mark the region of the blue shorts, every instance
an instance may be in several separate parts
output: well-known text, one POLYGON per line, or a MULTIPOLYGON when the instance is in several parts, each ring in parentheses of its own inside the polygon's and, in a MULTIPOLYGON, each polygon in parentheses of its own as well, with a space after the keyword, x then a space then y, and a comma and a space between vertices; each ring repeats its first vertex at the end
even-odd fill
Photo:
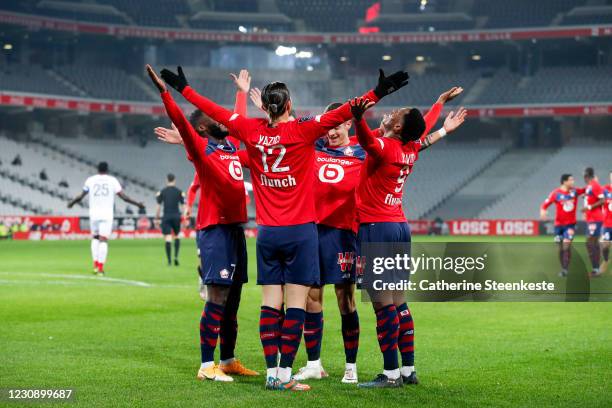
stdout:
POLYGON ((591 222, 587 223, 587 237, 600 237, 602 234, 602 230, 603 222, 599 221, 601 222, 591 222))
POLYGON ((230 285, 234 282, 246 283, 248 279, 246 240, 242 226, 234 224, 230 225, 216 225, 197 231, 196 241, 198 246, 201 263, 201 277, 204 284, 208 285, 212 284, 219 285, 230 285))
MULTIPOLYGON (((395 243, 399 244, 411 242, 411 234, 409 226, 407 222, 379 222, 377 223, 368 223, 360 224, 358 232, 358 254, 356 262, 357 285, 359 289, 364 281, 364 275, 366 264, 365 256, 362 256, 362 245, 370 243, 387 243, 391 244, 395 243)), ((397 281, 403 278, 410 278, 403 272, 399 272, 397 276, 389 279, 397 281)))
POLYGON ((572 241, 574 237, 575 231, 575 224, 570 224, 566 225, 555 226, 554 231, 555 238, 555 242, 561 242, 564 240, 568 240, 572 241))
POLYGON ((357 248, 357 237, 353 231, 340 229, 323 225, 318 225, 319 252, 321 281, 321 285, 332 284, 355 283, 355 269, 354 264, 357 248))
POLYGON ((320 285, 320 278, 317 228, 314 222, 290 226, 259 226, 256 246, 257 252, 257 284, 262 285, 296 284, 308 286, 320 285))
POLYGON ((612 228, 604 228, 601 240, 605 242, 612 242, 612 228))

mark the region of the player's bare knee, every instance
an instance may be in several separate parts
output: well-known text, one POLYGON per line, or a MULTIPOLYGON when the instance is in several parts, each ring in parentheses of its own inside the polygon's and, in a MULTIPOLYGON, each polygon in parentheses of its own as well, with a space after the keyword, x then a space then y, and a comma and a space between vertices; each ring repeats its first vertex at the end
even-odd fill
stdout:
POLYGON ((165 238, 165 242, 172 242, 172 235, 165 235, 164 238, 165 238))
POLYGON ((318 313, 322 311, 322 288, 312 288, 308 295, 306 303, 306 311, 310 313, 318 313))
POLYGON ((354 293, 354 288, 350 286, 344 285, 336 285, 335 288, 338 305, 339 310, 341 314, 345 315, 354 312, 356 309, 356 305, 354 293))
POLYGON ((230 292, 230 286, 214 285, 207 285, 207 295, 208 302, 210 302, 218 305, 225 306, 227 301, 228 296, 230 292))

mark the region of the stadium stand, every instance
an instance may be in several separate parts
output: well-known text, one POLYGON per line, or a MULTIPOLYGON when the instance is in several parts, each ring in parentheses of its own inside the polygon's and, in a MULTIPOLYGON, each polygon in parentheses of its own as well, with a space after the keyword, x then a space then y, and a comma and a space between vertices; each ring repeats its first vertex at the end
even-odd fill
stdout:
POLYGON ((307 29, 311 31, 334 32, 353 32, 357 31, 357 21, 365 16, 366 9, 373 3, 369 0, 339 0, 332 2, 324 0, 279 0, 277 3, 281 12, 298 21, 302 21, 307 29))
POLYGON ((111 5, 128 14, 136 25, 153 26, 180 27, 180 24, 176 16, 186 16, 192 13, 185 0, 149 0, 145 2, 138 0, 97 0, 98 3, 111 5))
MULTIPOLYGON (((87 213, 85 208, 76 207, 70 210, 66 209, 67 197, 72 196, 81 189, 85 179, 96 172, 95 167, 84 165, 37 143, 18 142, 4 137, 0 137, 3 149, 0 154, 0 159, 4 164, 0 173, 5 187, 2 191, 8 192, 15 197, 20 197, 29 202, 35 207, 41 207, 59 214, 73 214, 82 215, 87 213), (17 153, 22 157, 23 166, 11 166, 7 164, 17 153), (45 169, 49 176, 49 180, 45 182, 38 181, 40 169, 45 169), (58 183, 64 179, 68 184, 70 188, 61 188, 58 183), (17 190, 16 185, 22 186, 17 190)), ((155 204, 154 190, 144 188, 132 183, 126 183, 120 175, 119 178, 130 195, 142 199, 149 208, 153 208, 155 204)), ((119 201, 118 210, 125 211, 126 204, 119 201)), ((116 150, 122 150, 121 144, 114 144, 116 150)), ((124 158, 125 167, 129 166, 130 160, 124 158)), ((118 163, 111 158, 105 157, 111 163, 118 163)), ((51 138, 50 134, 44 137, 51 138)), ((159 181, 155 184, 160 185, 159 181)))
POLYGON ((95 66, 69 65, 55 68, 56 73, 67 81, 71 82, 86 93, 89 96, 96 98, 116 100, 126 100, 149 101, 155 100, 143 88, 145 87, 144 83, 138 83, 139 79, 115 68, 95 66))
POLYGON ((556 67, 542 68, 533 76, 523 77, 506 69, 499 70, 492 78, 489 84, 475 102, 482 104, 539 103, 593 102, 612 101, 612 83, 609 79, 612 74, 612 67, 590 67, 556 67))
POLYGON ((584 1, 568 0, 540 0, 536 1, 528 0, 498 1, 482 0, 477 0, 474 2, 473 13, 478 16, 482 16, 486 18, 486 28, 498 28, 544 26, 551 25, 555 18, 579 4, 584 4, 584 1))
POLYGON ((487 207, 491 205, 517 186, 526 178, 530 177, 554 152, 549 149, 514 149, 506 152, 495 160, 476 177, 459 189, 439 206, 426 215, 431 219, 438 217, 445 219, 450 219, 458 217, 467 218, 474 218, 487 207))
MULTIPOLYGON (((410 92, 399 92, 386 97, 382 103, 387 106, 429 106, 435 102, 440 93, 449 89, 453 86, 461 86, 468 91, 478 79, 481 74, 477 71, 465 71, 460 73, 447 74, 443 73, 427 73, 410 77, 410 92)), ((366 77, 360 76, 351 78, 346 82, 349 88, 347 97, 353 95, 358 95, 370 86, 372 81, 371 77, 366 77)), ((466 92, 453 101, 453 103, 460 104, 467 93, 466 92)))
POLYGON ((72 89, 65 84, 59 81, 48 71, 39 66, 26 64, 12 64, 4 64, 0 65, 0 89, 21 92, 30 92, 44 94, 60 95, 81 96, 76 90, 72 89))
POLYGON ((421 218, 436 207, 500 156, 506 148, 505 143, 490 144, 452 143, 442 142, 422 153, 407 181, 404 193, 404 210, 408 218, 413 219, 421 218), (462 163, 461 167, 456 165, 462 163))
POLYGON ((531 173, 528 177, 522 178, 516 186, 500 199, 485 209, 479 214, 479 218, 495 218, 528 219, 537 217, 540 205, 551 191, 558 186, 561 173, 572 173, 576 179, 576 186, 582 186, 584 183, 582 179, 582 173, 585 167, 590 166, 595 168, 600 179, 604 184, 608 179, 608 173, 610 164, 611 152, 609 143, 586 145, 584 143, 569 145, 548 156, 547 161, 543 161, 540 167, 531 173))

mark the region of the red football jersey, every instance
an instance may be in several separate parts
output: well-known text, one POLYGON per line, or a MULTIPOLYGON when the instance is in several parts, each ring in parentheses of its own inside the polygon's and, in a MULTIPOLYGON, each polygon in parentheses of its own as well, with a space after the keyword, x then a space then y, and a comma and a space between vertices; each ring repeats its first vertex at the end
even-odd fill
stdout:
POLYGON ((585 192, 584 202, 585 212, 585 218, 587 222, 602 222, 604 217, 603 210, 602 206, 594 208, 595 209, 588 210, 587 206, 592 205, 599 200, 603 190, 600 184, 595 180, 591 180, 586 187, 585 192))
POLYGON ((554 203, 556 205, 555 226, 570 225, 576 224, 577 199, 580 195, 584 194, 585 190, 584 188, 573 188, 569 191, 565 191, 560 188, 555 188, 550 194, 541 206, 542 209, 546 209, 554 203))
MULTIPOLYGON (((197 94, 189 85, 183 91, 183 96, 213 119, 227 127, 231 134, 244 143, 249 157, 252 180, 255 195, 256 217, 257 224, 271 226, 285 226, 302 224, 317 221, 314 199, 315 165, 315 141, 329 130, 352 118, 349 103, 324 114, 270 126, 267 119, 246 118, 242 115, 232 112, 197 94)), ((364 96, 374 102, 379 100, 371 90, 364 96)))
POLYGON ((356 123, 357 135, 361 145, 368 154, 361 172, 359 185, 357 189, 357 215, 359 223, 386 222, 405 222, 406 218, 402 206, 402 195, 405 182, 418 158, 419 151, 421 147, 420 141, 409 142, 404 144, 399 139, 384 137, 377 138, 373 132, 368 128, 366 123, 363 119, 356 123))
POLYGON ((173 99, 169 92, 163 92, 161 96, 167 112, 171 120, 178 128, 188 155, 192 160, 203 192, 198 209, 196 228, 200 230, 211 225, 224 224, 243 223, 247 221, 247 216, 242 167, 239 158, 236 153, 236 147, 231 144, 227 145, 214 144, 203 138, 196 132, 173 99))
POLYGON ((357 144, 355 139, 351 138, 351 142, 348 146, 331 147, 327 145, 326 138, 321 138, 316 142, 315 189, 315 203, 317 215, 317 223, 335 228, 355 231, 356 196, 356 188, 359 182, 360 169, 365 158, 365 151, 357 144))
POLYGON ((600 198, 604 198, 603 210, 604 214, 604 228, 612 228, 612 184, 609 184, 602 189, 602 193, 600 198))

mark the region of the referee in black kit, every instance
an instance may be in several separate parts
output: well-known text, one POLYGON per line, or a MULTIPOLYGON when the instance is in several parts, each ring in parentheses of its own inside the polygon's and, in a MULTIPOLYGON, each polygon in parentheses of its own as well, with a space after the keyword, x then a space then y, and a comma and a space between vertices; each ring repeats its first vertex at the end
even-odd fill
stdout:
POLYGON ((174 236, 174 265, 179 266, 178 256, 180 247, 180 241, 179 236, 181 225, 182 206, 184 203, 184 193, 176 187, 175 175, 171 173, 167 175, 167 184, 162 190, 157 193, 156 198, 158 204, 156 211, 156 219, 159 223, 161 208, 163 205, 163 216, 161 219, 161 228, 165 241, 165 248, 168 265, 172 265, 172 256, 171 252, 172 240, 174 236))

